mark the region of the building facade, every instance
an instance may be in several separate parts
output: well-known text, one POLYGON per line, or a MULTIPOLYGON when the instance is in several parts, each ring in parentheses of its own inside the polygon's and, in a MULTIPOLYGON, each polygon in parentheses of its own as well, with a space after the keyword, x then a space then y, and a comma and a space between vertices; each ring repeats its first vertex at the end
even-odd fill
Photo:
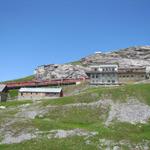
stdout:
POLYGON ((140 68, 134 67, 134 68, 132 67, 130 68, 119 68, 118 70, 119 82, 122 83, 134 82, 141 81, 147 79, 148 75, 147 77, 146 68, 144 67, 138 67, 140 68))
POLYGON ((63 97, 63 92, 62 88, 21 88, 19 91, 18 98, 19 100, 26 99, 33 99, 37 100, 41 99, 52 98, 63 97))
POLYGON ((7 86, 3 84, 0 84, 0 102, 4 102, 7 101, 8 94, 7 93, 7 86))
POLYGON ((109 85, 114 84, 118 84, 118 65, 112 65, 106 64, 108 65, 103 65, 91 66, 91 71, 87 72, 88 75, 90 79, 90 83, 94 85, 102 84, 102 85, 104 84, 109 85))
POLYGON ((90 79, 90 84, 96 85, 100 84, 104 85, 114 84, 127 83, 141 81, 149 78, 149 75, 147 74, 146 67, 139 67, 123 68, 119 68, 118 65, 101 65, 97 66, 91 66, 91 71, 87 73, 90 79))

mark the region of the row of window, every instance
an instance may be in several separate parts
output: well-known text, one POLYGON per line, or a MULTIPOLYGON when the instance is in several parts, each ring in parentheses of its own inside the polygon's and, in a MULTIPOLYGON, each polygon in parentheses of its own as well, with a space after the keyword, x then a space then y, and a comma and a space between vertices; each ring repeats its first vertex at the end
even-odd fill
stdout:
MULTIPOLYGON (((27 93, 21 93, 21 97, 22 96, 27 93)), ((38 95, 38 93, 34 93, 34 94, 38 95)), ((30 94, 32 95, 33 93, 31 92, 30 94)))
POLYGON ((99 74, 101 75, 97 74, 93 74, 92 76, 91 74, 91 78, 98 78, 102 76, 103 78, 103 76, 108 77, 115 77, 115 74, 99 74))
MULTIPOLYGON (((100 78, 101 76, 104 77, 104 76, 107 77, 115 77, 115 74, 99 74, 101 75, 97 74, 93 74, 92 73, 91 78, 100 78)), ((119 75, 120 78, 130 78, 131 77, 132 78, 137 77, 136 75, 119 75)), ((138 75, 138 77, 146 77, 145 76, 145 75, 138 75)))
POLYGON ((103 68, 102 71, 105 72, 105 71, 108 72, 106 71, 113 72, 115 71, 115 68, 109 68, 111 67, 107 68, 103 68))
POLYGON ((113 80, 102 80, 101 82, 98 80, 92 80, 92 83, 115 83, 117 81, 113 80))
MULTIPOLYGON (((123 78, 128 78, 130 77, 133 78, 137 76, 133 75, 121 75, 118 77, 123 78)), ((145 77, 145 75, 138 75, 138 77, 145 77)))
MULTIPOLYGON (((105 72, 114 72, 115 70, 114 66, 113 68, 109 67, 105 68, 102 68, 102 71, 105 72)), ((98 68, 94 68, 94 71, 98 71, 98 68)))

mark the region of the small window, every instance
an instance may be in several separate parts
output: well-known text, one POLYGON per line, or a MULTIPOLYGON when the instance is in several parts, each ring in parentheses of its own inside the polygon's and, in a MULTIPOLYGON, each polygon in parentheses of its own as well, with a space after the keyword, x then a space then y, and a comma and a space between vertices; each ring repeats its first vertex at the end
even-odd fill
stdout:
POLYGON ((92 78, 95 78, 95 76, 96 75, 92 74, 92 78))

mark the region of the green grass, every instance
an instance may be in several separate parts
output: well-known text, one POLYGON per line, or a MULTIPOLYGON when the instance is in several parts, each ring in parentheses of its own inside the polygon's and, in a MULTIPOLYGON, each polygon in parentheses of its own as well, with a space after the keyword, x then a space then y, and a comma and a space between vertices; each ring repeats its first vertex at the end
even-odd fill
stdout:
POLYGON ((5 150, 43 150, 41 149, 46 150, 92 150, 90 149, 97 150, 96 145, 86 145, 85 142, 84 137, 80 137, 74 136, 74 137, 62 139, 54 139, 48 140, 47 138, 37 139, 32 140, 24 142, 20 144, 4 145, 0 145, 0 149, 5 150))
POLYGON ((129 140, 133 142, 139 142, 143 139, 150 140, 150 121, 149 123, 144 125, 142 124, 133 125, 128 123, 123 123, 115 122, 108 127, 104 126, 104 122, 108 113, 108 109, 93 108, 95 109, 85 107, 81 108, 74 108, 64 109, 60 107, 48 111, 50 112, 42 118, 35 118, 32 125, 40 130, 45 131, 47 131, 55 129, 68 129, 81 128, 90 131, 96 131, 99 133, 97 138, 104 138, 113 140, 118 141, 121 139, 124 139, 129 140))
POLYGON ((14 98, 18 96, 18 90, 14 89, 15 90, 9 90, 8 93, 10 97, 10 98, 14 98))
MULTIPOLYGON (((102 87, 90 88, 85 90, 78 95, 49 100, 44 100, 38 105, 41 107, 45 107, 48 105, 56 105, 57 107, 49 109, 48 113, 41 117, 37 116, 35 119, 29 120, 26 122, 19 122, 11 126, 16 130, 16 133, 19 129, 30 128, 36 128, 42 131, 48 131, 56 129, 62 129, 67 130, 79 128, 89 131, 94 131, 98 132, 98 135, 89 138, 92 144, 86 145, 84 137, 79 137, 75 136, 62 139, 54 139, 48 140, 43 134, 43 138, 38 138, 17 144, 4 145, 0 145, 0 149, 5 150, 36 150, 40 149, 51 150, 59 150, 63 149, 68 150, 85 150, 98 149, 99 139, 108 139, 116 141, 116 142, 122 140, 127 140, 133 143, 138 143, 144 140, 150 140, 150 121, 146 124, 139 124, 135 125, 127 123, 122 123, 115 121, 109 126, 105 126, 104 122, 105 122, 108 115, 109 108, 103 108, 99 107, 95 108, 85 106, 81 108, 82 107, 63 107, 62 105, 74 103, 78 103, 87 102, 87 103, 95 101, 102 99, 110 98, 115 101, 126 102, 129 98, 135 98, 141 101, 150 105, 150 84, 139 84, 135 85, 127 85, 116 87, 108 87, 106 88, 102 87)), ((7 102, 2 104, 8 104, 5 106, 17 106, 23 103, 27 103, 31 101, 17 101, 15 102, 7 102)), ((124 146, 123 150, 128 148, 124 146)))
POLYGON ((2 102, 1 101, 0 106, 4 106, 8 107, 12 106, 10 107, 15 107, 21 105, 29 103, 33 103, 32 102, 31 100, 24 100, 20 101, 16 100, 17 101, 12 101, 2 102))
POLYGON ((66 64, 77 65, 81 65, 82 67, 82 65, 81 61, 73 61, 75 62, 70 62, 66 64))
POLYGON ((6 81, 3 83, 12 82, 17 82, 26 81, 30 81, 34 79, 35 79, 34 75, 31 75, 29 76, 17 79, 6 81))
POLYGON ((97 131, 99 135, 89 138, 92 143, 92 144, 87 145, 86 146, 84 137, 79 137, 75 136, 62 139, 54 139, 48 140, 43 134, 42 138, 39 138, 31 140, 17 144, 5 145, 0 145, 0 149, 5 150, 31 150, 29 149, 35 150, 43 148, 46 150, 57 149, 69 149, 67 150, 74 149, 72 150, 81 149, 89 150, 92 148, 97 149, 98 143, 99 143, 99 139, 107 139, 115 141, 126 140, 127 140, 133 143, 137 143, 142 141, 143 139, 146 140, 150 140, 150 123, 143 125, 142 124, 134 125, 127 123, 117 123, 113 124, 108 127, 104 126, 102 122, 103 117, 101 116, 104 112, 104 110, 94 109, 82 109, 74 108, 73 110, 69 109, 65 110, 61 108, 57 108, 59 109, 50 110, 50 111, 47 115, 42 118, 35 118, 32 122, 30 121, 23 124, 21 124, 17 123, 14 127, 13 125, 14 130, 18 130, 18 126, 20 128, 25 128, 28 126, 33 126, 37 128, 42 131, 49 131, 55 129, 65 129, 67 130, 77 128, 81 128, 90 131, 97 131))
POLYGON ((112 100, 122 102, 128 100, 130 98, 135 98, 141 101, 145 102, 150 105, 150 84, 129 84, 127 85, 120 86, 118 87, 98 88, 88 89, 87 92, 98 93, 101 97, 102 98, 111 98, 112 100))
POLYGON ((77 95, 70 96, 56 99, 44 100, 43 103, 44 106, 51 104, 52 105, 61 105, 75 103, 80 103, 85 102, 87 103, 97 101, 101 99, 111 99, 114 101, 124 102, 129 100, 129 98, 134 98, 139 100, 140 101, 144 102, 149 105, 150 105, 150 84, 138 84, 134 85, 126 85, 115 87, 102 87, 90 88, 77 95))

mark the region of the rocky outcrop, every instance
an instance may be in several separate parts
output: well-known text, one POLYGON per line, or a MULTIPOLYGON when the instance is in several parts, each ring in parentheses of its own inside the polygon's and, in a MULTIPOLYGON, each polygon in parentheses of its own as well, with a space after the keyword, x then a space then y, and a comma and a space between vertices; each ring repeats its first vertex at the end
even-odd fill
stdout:
POLYGON ((71 64, 65 65, 52 65, 54 64, 50 65, 41 66, 37 68, 35 73, 36 75, 36 79, 41 80, 58 79, 70 79, 74 78, 72 79, 83 78, 87 78, 86 70, 87 72, 88 70, 88 68, 78 65, 69 65, 71 64))
POLYGON ((103 53, 97 52, 96 53, 86 57, 82 58, 78 63, 82 65, 70 65, 72 64, 58 65, 54 64, 48 65, 44 65, 39 67, 35 70, 36 78, 36 79, 40 80, 59 79, 67 79, 74 78, 72 79, 81 78, 87 78, 86 71, 89 71, 89 66, 94 64, 98 65, 99 64, 118 64, 120 68, 139 67, 146 67, 148 72, 149 70, 150 72, 150 46, 143 46, 139 47, 132 47, 124 49, 120 49, 120 50, 107 53, 103 53))
POLYGON ((138 67, 149 66, 150 64, 150 46, 143 46, 139 47, 132 47, 124 49, 122 49, 115 51, 107 53, 96 53, 94 54, 81 59, 81 61, 80 59, 81 64, 85 65, 98 64, 102 64, 106 63, 110 64, 114 63, 119 65, 121 67, 134 67, 134 66, 138 67))

